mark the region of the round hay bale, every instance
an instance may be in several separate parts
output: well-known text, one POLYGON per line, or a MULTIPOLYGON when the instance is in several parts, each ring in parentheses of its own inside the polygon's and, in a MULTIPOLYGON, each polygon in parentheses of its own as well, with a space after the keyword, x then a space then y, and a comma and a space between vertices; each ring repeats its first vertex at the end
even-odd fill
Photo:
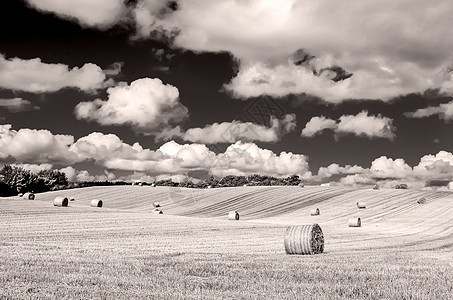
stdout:
POLYGON ((59 196, 54 199, 53 205, 59 207, 67 207, 68 205, 68 200, 69 202, 68 198, 59 196))
POLYGON ((152 182, 151 187, 156 187, 155 183, 153 183, 152 182))
POLYGON ((426 204, 427 201, 426 198, 423 197, 417 200, 418 205, 419 204, 426 204))
POLYGON ((377 185, 376 184, 373 188, 373 190, 378 190, 381 188, 377 185))
POLYGON ((310 213, 312 217, 313 216, 320 215, 320 211, 319 208, 314 208, 316 209, 312 209, 310 213))
POLYGON ((357 204, 356 204, 359 209, 365 209, 366 208, 366 204, 363 202, 357 202, 357 204))
POLYGON ((304 187, 304 183, 301 182, 298 186, 302 188, 304 187))
POLYGON ((154 202, 153 205, 155 208, 161 207, 160 203, 158 202, 154 202))
POLYGON ((238 212, 236 211, 230 211, 228 215, 228 220, 239 220, 239 216, 240 217, 238 212))
POLYGON ((93 207, 101 207, 103 206, 103 202, 102 200, 94 199, 92 201, 91 199, 90 206, 93 207))
POLYGON ((284 241, 285 250, 286 254, 299 254, 308 255, 322 253, 324 250, 324 238, 322 230, 320 226, 316 223, 311 225, 300 225, 290 226, 286 229, 284 241))
POLYGON ((23 194, 23 199, 30 200, 34 200, 35 198, 35 194, 31 193, 28 192, 28 193, 23 194))
POLYGON ((158 214, 163 214, 163 211, 156 208, 153 212, 153 213, 158 214))
POLYGON ((137 184, 140 186, 143 186, 143 183, 141 182, 137 184))
POLYGON ((70 197, 69 200, 70 201, 75 201, 75 198, 74 197, 70 197))
POLYGON ((361 227, 361 218, 350 218, 348 221, 348 226, 351 227, 361 227))
POLYGON ((19 193, 18 196, 19 197, 23 198, 21 197, 23 197, 23 193, 19 193))

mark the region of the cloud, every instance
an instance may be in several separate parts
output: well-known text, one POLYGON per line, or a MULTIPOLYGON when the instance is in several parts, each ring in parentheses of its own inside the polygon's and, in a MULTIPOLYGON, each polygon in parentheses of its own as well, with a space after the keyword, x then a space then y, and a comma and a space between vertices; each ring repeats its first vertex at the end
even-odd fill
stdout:
POLYGON ((352 115, 344 115, 339 118, 338 126, 336 132, 340 134, 347 134, 351 133, 357 136, 364 136, 370 138, 386 138, 392 140, 395 136, 394 132, 393 120, 387 117, 382 117, 380 114, 376 116, 369 116, 367 111, 363 111, 358 114, 354 116, 352 115))
POLYGON ((123 0, 98 0, 94 1, 90 0, 81 0, 77 1, 67 0, 25 0, 33 8, 46 12, 51 12, 64 19, 75 20, 80 24, 87 26, 98 27, 102 29, 106 29, 121 21, 121 20, 126 14, 127 10, 123 0))
POLYGON ((337 121, 323 117, 325 116, 318 117, 314 117, 309 121, 301 132, 301 136, 306 137, 312 137, 320 133, 326 129, 330 129, 334 131, 337 137, 344 135, 352 134, 359 137, 378 138, 384 138, 392 140, 395 138, 393 120, 387 117, 384 117, 380 115, 374 116, 373 115, 369 116, 367 111, 363 111, 355 115, 343 115, 337 121))
POLYGON ((166 37, 167 35, 171 37, 173 35, 172 31, 165 23, 164 19, 170 15, 176 8, 176 1, 163 0, 140 0, 132 10, 132 13, 134 17, 136 28, 136 34, 134 38, 144 38, 151 37, 161 39, 166 37))
POLYGON ((308 123, 307 123, 302 131, 301 135, 305 137, 312 137, 316 135, 320 134, 326 129, 330 129, 334 130, 337 128, 337 124, 335 120, 330 119, 326 118, 323 116, 318 117, 316 116, 317 117, 312 117, 308 123))
POLYGON ((86 170, 77 170, 72 167, 73 166, 69 166, 58 170, 61 172, 65 173, 68 179, 68 181, 73 182, 94 181, 113 181, 117 179, 115 175, 115 174, 112 173, 104 170, 104 174, 100 175, 92 175, 86 170))
POLYGON ((50 170, 54 167, 53 166, 52 164, 13 164, 13 166, 18 167, 20 167, 26 170, 28 170, 34 173, 38 173, 39 171, 46 170, 50 170))
POLYGON ((347 165, 343 167, 342 167, 338 164, 334 163, 326 167, 320 167, 318 171, 317 177, 313 177, 313 179, 320 180, 324 180, 324 179, 332 177, 333 175, 337 175, 341 174, 344 175, 348 175, 363 174, 368 173, 368 170, 360 166, 354 165, 355 166, 347 165))
POLYGON ((38 106, 34 106, 30 101, 22 99, 23 98, 13 98, 11 99, 0 99, 0 108, 3 108, 13 113, 15 113, 32 110, 35 109, 39 109, 39 107, 38 106))
POLYGON ((36 58, 28 60, 23 60, 19 58, 13 58, 7 59, 0 53, 0 88, 37 93, 54 92, 64 88, 77 88, 83 91, 91 92, 104 87, 110 83, 107 79, 106 73, 112 73, 112 70, 103 70, 97 65, 90 63, 84 64, 81 68, 77 67, 71 68, 63 64, 51 64, 43 63, 40 58, 36 58))
POLYGON ((339 184, 349 186, 370 185, 377 184, 382 187, 391 188, 401 183, 406 183, 412 188, 423 188, 427 186, 434 186, 443 188, 447 188, 448 183, 453 181, 453 153, 445 151, 441 151, 434 155, 429 154, 422 157, 417 165, 413 167, 409 166, 401 157, 395 159, 382 156, 372 161, 370 168, 363 168, 359 166, 349 166, 341 167, 337 164, 332 164, 327 167, 321 167, 318 172, 318 176, 312 176, 309 180, 316 181, 323 181, 335 175, 340 175, 339 184))
POLYGON ((299 154, 294 154, 290 152, 282 152, 278 155, 269 150, 260 148, 256 145, 252 143, 247 143, 238 142, 228 147, 225 152, 218 155, 218 163, 210 169, 216 176, 224 176, 229 174, 242 175, 254 174, 255 173, 276 176, 288 176, 292 174, 296 174, 303 176, 309 174, 308 160, 307 156, 299 154))
POLYGON ((53 135, 50 131, 46 130, 25 129, 13 130, 9 124, 5 125, 0 125, 0 160, 11 159, 17 162, 21 163, 40 164, 44 163, 61 164, 71 164, 77 161, 77 157, 74 153, 70 152, 68 146, 74 142, 73 136, 67 135, 53 135))
POLYGON ((412 168, 407 164, 406 164, 404 160, 399 158, 394 160, 385 156, 381 156, 373 161, 371 165, 370 171, 373 178, 378 178, 385 179, 390 178, 394 179, 401 178, 405 178, 412 173, 412 168))
POLYGON ((203 144, 179 144, 171 140, 155 150, 143 148, 139 143, 130 144, 124 143, 117 135, 94 132, 75 141, 72 135, 55 135, 46 130, 22 129, 14 130, 8 125, 0 125, 0 161, 26 168, 35 172, 41 169, 49 169, 59 165, 71 180, 115 180, 128 177, 116 177, 115 171, 126 171, 135 172, 134 178, 142 178, 153 179, 168 176, 189 176, 197 172, 205 172, 216 176, 262 174, 280 177, 296 174, 308 182, 322 182, 329 178, 337 180, 339 185, 369 185, 378 183, 380 186, 392 188, 399 183, 406 183, 413 188, 419 188, 436 183, 447 183, 453 181, 453 152, 441 151, 433 155, 429 154, 422 157, 417 165, 412 167, 401 158, 395 159, 383 156, 372 161, 369 168, 356 165, 341 166, 335 163, 319 169, 317 175, 312 175, 309 168, 307 156, 288 152, 275 153, 270 150, 261 148, 253 143, 237 142, 228 146, 225 151, 218 154, 210 150, 203 144), (72 164, 85 161, 91 162, 104 169, 104 174, 94 175, 85 170, 75 170, 72 164))
POLYGON ((160 139, 169 139, 176 136, 181 138, 186 141, 208 144, 223 143, 234 143, 238 141, 250 141, 273 142, 279 141, 282 135, 294 130, 296 126, 296 118, 294 114, 287 114, 280 120, 272 116, 270 119, 271 126, 269 127, 249 122, 244 122, 238 121, 209 124, 202 128, 191 128, 184 132, 178 127, 162 133, 160 135, 160 139))
POLYGON ((419 109, 418 109, 414 112, 407 112, 404 114, 406 117, 413 118, 426 118, 431 116, 438 115, 440 119, 447 121, 453 120, 453 100, 452 102, 441 104, 438 106, 430 106, 425 108, 419 109))
POLYGON ((379 99, 388 100, 401 95, 422 92, 430 88, 438 88, 447 93, 453 92, 452 74, 448 71, 451 66, 453 42, 450 32, 453 6, 448 0, 438 0, 435 6, 425 1, 402 0, 397 3, 390 0, 366 3, 356 0, 340 3, 333 0, 310 1, 306 0, 278 2, 253 0, 239 1, 180 0, 175 11, 164 8, 155 1, 140 1, 140 17, 136 17, 138 33, 146 37, 155 37, 157 32, 170 38, 175 46, 199 52, 231 52, 240 62, 239 72, 226 87, 237 97, 244 98, 262 95, 282 96, 292 93, 305 93, 320 97, 330 102, 338 102, 350 99, 379 99), (301 48, 313 58, 299 64, 292 57, 301 48))
POLYGON ((134 81, 129 85, 122 83, 114 87, 107 89, 108 99, 106 100, 97 99, 91 102, 82 102, 77 105, 75 109, 76 118, 80 120, 84 119, 90 121, 94 121, 102 125, 126 125, 130 126, 135 130, 146 133, 156 133, 163 128, 167 128, 170 124, 182 122, 188 115, 188 109, 179 102, 179 92, 177 88, 168 84, 163 84, 161 80, 156 78, 143 78, 134 81))

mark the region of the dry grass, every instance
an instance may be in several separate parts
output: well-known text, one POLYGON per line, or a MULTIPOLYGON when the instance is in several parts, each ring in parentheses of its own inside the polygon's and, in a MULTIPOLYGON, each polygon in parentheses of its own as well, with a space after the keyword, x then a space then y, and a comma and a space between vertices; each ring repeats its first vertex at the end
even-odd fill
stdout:
POLYGON ((17 198, 0 199, 0 299, 302 299, 450 299, 453 292, 453 202, 450 193, 419 192, 404 190, 380 190, 378 194, 374 191, 327 188, 266 188, 244 187, 229 189, 212 189, 201 194, 190 194, 190 199, 182 194, 194 191, 179 190, 171 193, 165 188, 137 187, 82 188, 77 194, 77 200, 64 210, 49 205, 60 192, 41 194, 33 201, 24 201, 17 198), (290 256, 285 254, 283 239, 287 224, 310 224, 313 218, 304 212, 318 206, 324 211, 315 221, 321 225, 325 239, 325 250, 323 254, 311 256, 290 256), (346 226, 351 213, 351 196, 366 200, 369 208, 361 212, 368 223, 359 230, 346 226), (237 207, 246 221, 230 222, 224 218, 230 207, 237 207), (90 209, 89 203, 92 198, 109 198, 102 211, 90 209), (164 215, 152 215, 154 199, 158 199, 167 208, 164 215), (428 205, 419 206, 415 201, 422 196, 430 200, 428 205))

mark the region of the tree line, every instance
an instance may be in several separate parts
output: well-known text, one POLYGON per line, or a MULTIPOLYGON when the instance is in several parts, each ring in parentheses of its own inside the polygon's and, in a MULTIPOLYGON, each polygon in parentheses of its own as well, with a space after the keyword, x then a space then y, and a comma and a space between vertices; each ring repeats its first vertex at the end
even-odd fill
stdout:
MULTIPOLYGON (((57 170, 42 170, 37 173, 16 166, 4 165, 0 172, 0 196, 12 196, 21 193, 30 192, 37 193, 64 189, 94 186, 128 185, 132 183, 121 181, 95 181, 69 182, 65 173, 57 170)), ((254 174, 249 176, 241 176, 229 175, 222 178, 218 178, 211 176, 205 180, 194 182, 191 180, 186 180, 179 182, 175 182, 170 179, 161 180, 150 183, 144 182, 139 183, 142 185, 165 186, 193 188, 206 188, 246 186, 293 186, 298 185, 302 182, 297 174, 282 178, 278 178, 271 176, 254 174)))

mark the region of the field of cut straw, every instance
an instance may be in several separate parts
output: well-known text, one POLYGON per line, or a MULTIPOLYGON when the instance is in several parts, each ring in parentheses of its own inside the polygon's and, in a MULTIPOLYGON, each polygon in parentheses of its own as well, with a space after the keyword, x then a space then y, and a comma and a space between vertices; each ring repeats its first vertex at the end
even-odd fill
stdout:
POLYGON ((453 291, 453 193, 432 191, 352 189, 327 187, 246 187, 197 190, 161 187, 118 186, 114 187, 97 187, 37 194, 35 200, 26 200, 16 197, 0 198, 0 299, 452 299, 453 291), (318 223, 323 230, 325 241, 324 253, 315 255, 287 255, 283 244, 286 226, 318 223), (74 197, 67 208, 52 206, 56 196, 74 197), (363 227, 348 227, 348 219, 361 217, 363 227), (229 211, 239 211, 240 220, 227 220, 229 211), (103 201, 103 207, 90 207, 93 198, 103 201), (154 202, 159 202, 163 214, 154 214, 154 202), (366 209, 357 209, 358 201, 366 203, 366 209), (312 216, 310 211, 319 207, 320 215, 312 216), (427 201, 422 206, 416 202, 422 197, 427 201))

